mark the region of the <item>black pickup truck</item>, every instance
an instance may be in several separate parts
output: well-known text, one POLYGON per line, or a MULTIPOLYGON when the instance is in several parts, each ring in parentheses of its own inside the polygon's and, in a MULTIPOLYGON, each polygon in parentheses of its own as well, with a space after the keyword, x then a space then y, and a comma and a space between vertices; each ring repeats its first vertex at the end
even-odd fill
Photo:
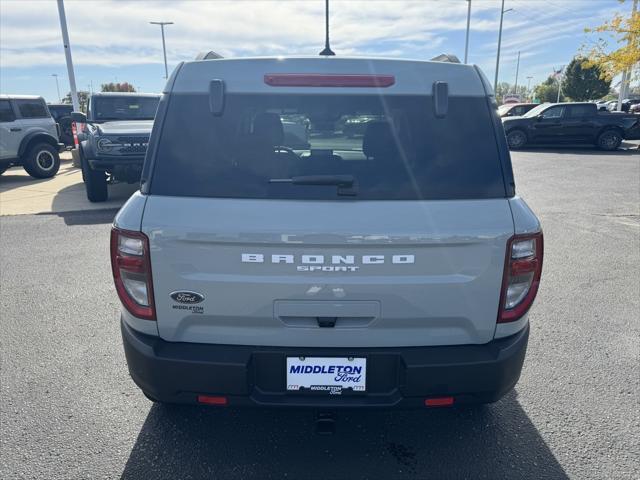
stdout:
POLYGON ((519 149, 531 144, 546 144, 550 145, 567 144, 591 144, 603 150, 616 150, 624 139, 631 140, 640 139, 640 116, 616 112, 599 112, 595 103, 547 103, 539 105, 520 117, 507 117, 502 120, 508 144, 511 149, 519 149))
POLYGON ((80 112, 73 112, 71 118, 79 127, 79 155, 87 197, 92 202, 102 202, 108 199, 108 183, 121 182, 134 183, 139 181, 143 163, 155 115, 160 99, 160 94, 119 93, 95 93, 89 99, 86 116, 80 112))

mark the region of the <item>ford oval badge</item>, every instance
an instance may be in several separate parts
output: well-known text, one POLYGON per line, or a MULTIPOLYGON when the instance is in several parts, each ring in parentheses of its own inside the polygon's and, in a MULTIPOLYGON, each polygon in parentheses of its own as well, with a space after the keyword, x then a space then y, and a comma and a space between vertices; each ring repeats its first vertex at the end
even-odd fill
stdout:
POLYGON ((174 301, 185 304, 196 304, 201 302, 205 299, 203 295, 199 293, 190 291, 176 291, 169 294, 174 301))

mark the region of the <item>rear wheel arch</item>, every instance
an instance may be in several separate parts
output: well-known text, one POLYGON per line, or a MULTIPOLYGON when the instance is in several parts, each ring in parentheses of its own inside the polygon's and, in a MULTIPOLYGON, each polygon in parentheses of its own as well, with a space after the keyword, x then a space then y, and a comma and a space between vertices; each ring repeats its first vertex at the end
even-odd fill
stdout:
POLYGON ((58 149, 58 142, 56 138, 49 134, 44 132, 34 132, 24 137, 20 145, 18 152, 18 156, 22 158, 25 154, 29 152, 31 148, 37 144, 42 143, 46 143, 50 145, 56 149, 58 149))

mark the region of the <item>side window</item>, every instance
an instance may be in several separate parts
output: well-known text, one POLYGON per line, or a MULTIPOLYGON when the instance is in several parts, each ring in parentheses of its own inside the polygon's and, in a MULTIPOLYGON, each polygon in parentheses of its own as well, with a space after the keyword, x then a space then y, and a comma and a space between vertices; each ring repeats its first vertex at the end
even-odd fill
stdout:
POLYGON ((577 118, 589 116, 593 110, 593 107, 589 105, 573 105, 569 107, 568 115, 573 118, 577 118))
POLYGON ((11 106, 9 100, 0 100, 0 122, 13 122, 16 118, 11 106))
POLYGON ((565 107, 563 106, 557 106, 547 109, 541 116, 545 119, 557 119, 562 117, 565 107))
POLYGON ((24 118, 44 118, 49 117, 48 112, 43 102, 39 99, 34 100, 19 99, 15 101, 21 116, 24 118))
POLYGON ((522 106, 517 106, 519 107, 515 107, 512 111, 514 116, 521 116, 524 114, 524 110, 522 106))

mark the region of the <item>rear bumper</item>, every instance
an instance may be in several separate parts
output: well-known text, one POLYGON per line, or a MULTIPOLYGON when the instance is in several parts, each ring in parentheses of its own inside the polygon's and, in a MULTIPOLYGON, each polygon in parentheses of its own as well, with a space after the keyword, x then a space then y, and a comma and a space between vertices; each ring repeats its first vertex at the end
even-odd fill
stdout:
POLYGON ((197 403, 198 394, 226 396, 230 406, 292 406, 326 408, 343 407, 422 407, 426 397, 454 396, 456 403, 492 402, 498 400, 514 387, 519 378, 525 356, 529 332, 529 325, 515 335, 482 345, 382 348, 305 348, 217 345, 167 342, 159 338, 142 334, 121 322, 124 349, 130 373, 136 384, 149 396, 164 402, 197 403), (313 395, 286 392, 285 380, 286 356, 367 356, 367 394, 347 392, 340 396, 313 395))

